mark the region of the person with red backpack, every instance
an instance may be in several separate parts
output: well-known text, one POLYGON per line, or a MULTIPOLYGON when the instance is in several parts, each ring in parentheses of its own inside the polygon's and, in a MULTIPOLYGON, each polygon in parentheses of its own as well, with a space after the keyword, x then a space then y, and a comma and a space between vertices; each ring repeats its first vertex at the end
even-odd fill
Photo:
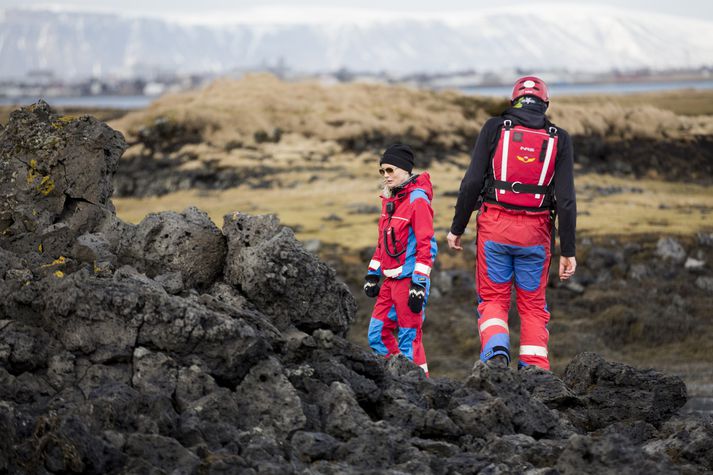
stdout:
POLYGON ((402 353, 429 374, 422 338, 422 325, 425 318, 425 308, 430 290, 430 274, 438 251, 433 227, 432 188, 428 172, 413 175, 414 155, 410 147, 403 144, 396 144, 387 148, 380 160, 379 172, 384 178, 384 188, 381 195, 382 209, 378 224, 378 238, 375 251, 369 264, 363 291, 369 298, 377 297, 368 332, 369 344, 375 352, 388 358, 395 354, 402 353), (398 341, 393 334, 398 328, 398 341), (380 285, 380 277, 384 275, 384 282, 380 285))
POLYGON ((560 247, 559 276, 561 280, 570 279, 576 270, 575 246, 576 204, 573 175, 573 147, 569 134, 549 121, 545 114, 550 100, 547 85, 538 77, 528 76, 516 80, 511 96, 511 106, 500 116, 489 119, 482 128, 473 151, 471 163, 461 183, 454 216, 447 240, 451 249, 462 250, 461 238, 474 210, 479 209, 477 216, 476 261, 476 280, 478 327, 481 343, 480 360, 492 366, 507 367, 511 361, 508 319, 513 281, 521 326, 518 367, 533 365, 549 370, 547 323, 551 316, 544 296, 554 244, 553 228, 556 217, 559 225, 560 247))

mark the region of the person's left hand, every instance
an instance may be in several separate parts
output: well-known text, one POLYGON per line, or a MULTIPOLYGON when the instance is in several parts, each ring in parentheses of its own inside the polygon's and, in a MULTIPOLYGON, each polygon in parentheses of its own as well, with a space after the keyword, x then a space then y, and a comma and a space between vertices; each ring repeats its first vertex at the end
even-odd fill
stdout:
POLYGON ((573 276, 575 272, 577 264, 574 256, 568 257, 560 256, 559 272, 559 276, 561 281, 567 280, 573 276))
POLYGON ((461 241, 461 236, 453 234, 452 232, 448 232, 447 238, 448 244, 450 249, 455 249, 453 250, 461 251, 462 250, 461 241))

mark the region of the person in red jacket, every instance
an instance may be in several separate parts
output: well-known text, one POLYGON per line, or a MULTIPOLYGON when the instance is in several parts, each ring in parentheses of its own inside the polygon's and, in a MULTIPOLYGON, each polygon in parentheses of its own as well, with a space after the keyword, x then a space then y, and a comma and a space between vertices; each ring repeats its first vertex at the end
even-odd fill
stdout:
POLYGON ((377 297, 369 327, 368 336, 370 345, 375 352, 386 357, 399 353, 403 354, 428 373, 425 351, 422 342, 422 325, 425 318, 425 307, 430 290, 430 274, 438 251, 433 228, 432 189, 429 173, 413 174, 414 154, 409 146, 401 144, 396 144, 387 148, 380 160, 379 172, 384 178, 384 189, 381 196, 382 210, 378 225, 378 238, 375 251, 369 264, 363 291, 369 297, 377 297), (398 341, 393 334, 398 328, 398 341), (384 275, 384 281, 380 285, 380 277, 384 275))
POLYGON ((522 77, 515 83, 511 97, 511 107, 500 116, 489 119, 482 128, 473 151, 471 163, 461 183, 454 217, 448 237, 449 248, 461 250, 461 237, 473 211, 480 208, 477 217, 477 234, 476 279, 478 326, 481 343, 481 360, 493 366, 508 366, 510 361, 508 314, 511 300, 511 290, 514 283, 521 328, 518 367, 533 365, 549 370, 547 323, 551 317, 545 298, 553 241, 554 213, 558 217, 561 253, 558 276, 563 280, 571 278, 576 269, 575 248, 576 204, 573 176, 573 148, 569 133, 550 122, 544 114, 550 102, 547 85, 537 76, 522 77))

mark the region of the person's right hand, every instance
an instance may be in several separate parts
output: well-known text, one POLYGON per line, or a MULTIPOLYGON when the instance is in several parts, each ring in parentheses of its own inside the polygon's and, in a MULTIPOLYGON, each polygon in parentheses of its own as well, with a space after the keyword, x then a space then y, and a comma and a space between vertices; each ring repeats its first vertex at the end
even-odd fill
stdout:
POLYGON ((449 232, 447 238, 449 248, 454 250, 461 251, 462 250, 461 243, 461 237, 460 235, 456 235, 451 232, 449 232))
POLYGON ((379 281, 380 279, 378 275, 370 275, 365 276, 365 283, 363 287, 364 293, 368 296, 366 297, 374 298, 378 296, 380 289, 379 281))
POLYGON ((559 270, 559 274, 560 280, 567 280, 574 275, 575 271, 577 265, 575 257, 567 257, 561 256, 560 259, 559 270))

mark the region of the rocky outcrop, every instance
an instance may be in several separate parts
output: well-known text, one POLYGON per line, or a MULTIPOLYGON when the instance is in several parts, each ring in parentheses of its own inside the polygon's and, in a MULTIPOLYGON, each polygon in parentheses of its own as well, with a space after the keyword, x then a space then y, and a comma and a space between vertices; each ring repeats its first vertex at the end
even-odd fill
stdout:
POLYGON ((192 206, 181 213, 170 212, 154 213, 150 214, 135 227, 129 227, 119 240, 117 252, 121 255, 121 260, 152 277, 169 273, 179 273, 187 287, 206 286, 215 281, 222 271, 226 253, 226 243, 220 229, 215 226, 206 213, 192 206))
MULTIPOLYGON (((135 227, 114 217, 108 197, 94 206, 102 212, 58 215, 33 227, 20 226, 22 212, 45 199, 43 192, 17 180, 8 183, 0 199, 0 215, 13 217, 0 236, 0 437, 0 472, 18 474, 79 473, 461 473, 699 473, 713 470, 706 446, 712 430, 710 419, 678 416, 677 410, 685 401, 685 387, 679 378, 609 362, 586 352, 573 360, 563 378, 533 367, 519 371, 476 364, 465 382, 427 377, 403 356, 385 360, 343 338, 356 309, 353 298, 331 269, 307 252, 275 218, 229 214, 220 233, 198 209, 152 215, 135 227), (67 230, 51 251, 36 249, 33 239, 50 225, 67 230)), ((1 169, 27 173, 32 166, 13 155, 20 123, 41 139, 83 144, 64 160, 81 160, 110 136, 121 150, 121 139, 90 119, 76 119, 85 129, 68 120, 61 130, 50 125, 58 120, 44 104, 14 113, 2 137, 1 169), (64 137, 65 130, 75 130, 78 136, 64 137)), ((44 170, 53 181, 102 183, 111 172, 111 153, 105 167, 89 167, 78 172, 94 176, 65 176, 63 166, 44 170)))
POLYGON ((53 115, 46 103, 40 102, 25 110, 16 112, 0 135, 0 232, 3 247, 28 257, 35 263, 43 261, 40 256, 57 255, 79 236, 113 213, 111 179, 126 145, 121 134, 90 117, 77 118, 53 115))
POLYGON ((226 266, 226 281, 242 290, 281 329, 294 325, 305 331, 327 328, 339 334, 346 334, 351 319, 343 317, 355 315, 356 305, 346 286, 335 281, 335 271, 317 260, 297 242, 290 228, 281 228, 274 217, 252 217, 237 213, 225 217, 224 231, 229 242, 229 256, 226 266))

